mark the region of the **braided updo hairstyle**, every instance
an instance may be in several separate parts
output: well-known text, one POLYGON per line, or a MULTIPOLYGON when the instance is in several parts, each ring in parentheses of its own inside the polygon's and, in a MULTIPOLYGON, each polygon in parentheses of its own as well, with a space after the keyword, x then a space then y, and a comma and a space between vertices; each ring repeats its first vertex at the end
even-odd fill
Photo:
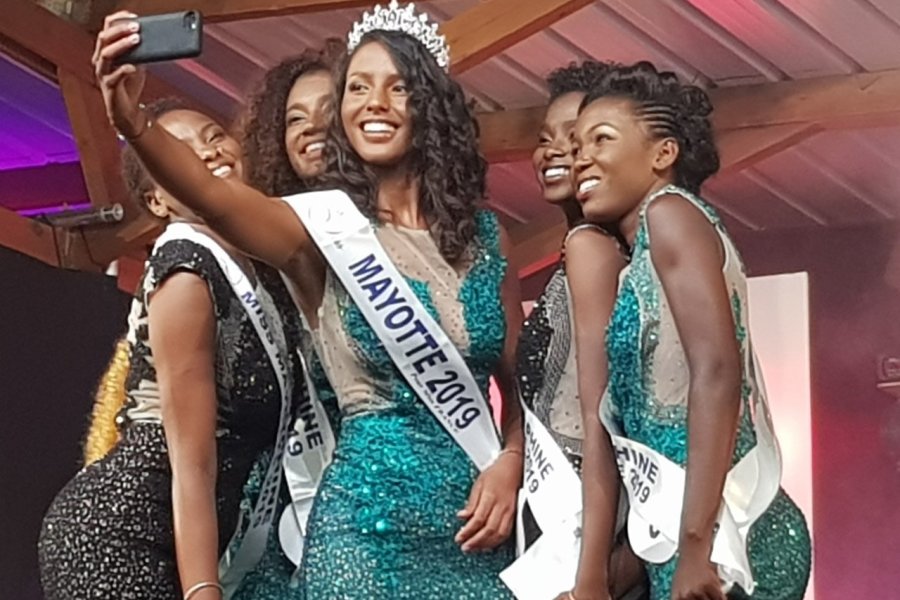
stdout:
POLYGON ((582 110, 597 99, 608 97, 627 99, 634 103, 637 116, 645 122, 655 139, 670 137, 678 141, 679 153, 674 166, 675 184, 697 194, 702 183, 719 170, 719 158, 709 118, 713 108, 708 95, 700 87, 680 83, 676 75, 667 71, 660 71, 649 62, 643 61, 633 65, 613 67, 602 77, 585 97, 581 106, 582 110))

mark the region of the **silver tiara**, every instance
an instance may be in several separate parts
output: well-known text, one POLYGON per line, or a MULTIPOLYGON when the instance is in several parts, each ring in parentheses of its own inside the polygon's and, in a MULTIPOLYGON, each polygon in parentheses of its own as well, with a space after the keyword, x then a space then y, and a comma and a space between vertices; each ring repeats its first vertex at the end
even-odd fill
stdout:
POLYGON ((439 34, 437 23, 430 23, 427 14, 423 13, 417 15, 413 3, 407 4, 403 9, 399 6, 397 0, 392 0, 386 9, 377 4, 371 13, 364 13, 362 19, 356 22, 348 36, 348 49, 351 53, 359 44, 366 33, 376 30, 398 31, 403 32, 417 39, 434 57, 439 66, 447 71, 449 67, 449 49, 444 36, 439 34))

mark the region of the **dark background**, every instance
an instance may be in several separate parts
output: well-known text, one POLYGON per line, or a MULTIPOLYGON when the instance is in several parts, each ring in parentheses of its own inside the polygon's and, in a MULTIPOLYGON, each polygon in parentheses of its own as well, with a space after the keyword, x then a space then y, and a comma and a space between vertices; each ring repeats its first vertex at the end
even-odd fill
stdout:
POLYGON ((36 542, 43 514, 56 493, 80 467, 82 435, 86 429, 95 387, 113 353, 115 340, 125 332, 129 297, 116 288, 116 278, 56 269, 12 251, 0 247, 0 433, 0 532, 0 598, 7 600, 42 600, 38 577, 36 542))

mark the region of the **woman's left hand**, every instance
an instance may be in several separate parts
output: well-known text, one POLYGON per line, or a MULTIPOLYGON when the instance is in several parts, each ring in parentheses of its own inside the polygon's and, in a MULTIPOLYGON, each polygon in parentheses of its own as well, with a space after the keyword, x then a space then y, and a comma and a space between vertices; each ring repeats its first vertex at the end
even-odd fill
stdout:
POLYGON ((506 452, 501 454, 494 464, 480 474, 474 484, 466 506, 458 514, 459 518, 468 520, 456 535, 455 540, 465 552, 493 549, 508 538, 512 529, 517 506, 517 493, 521 484, 523 468, 521 453, 506 452))

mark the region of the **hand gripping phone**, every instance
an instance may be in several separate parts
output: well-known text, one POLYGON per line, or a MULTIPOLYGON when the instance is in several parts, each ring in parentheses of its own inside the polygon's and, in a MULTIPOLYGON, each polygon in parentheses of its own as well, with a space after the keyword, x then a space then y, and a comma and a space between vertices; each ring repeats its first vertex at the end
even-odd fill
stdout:
POLYGON ((202 14, 198 11, 193 10, 140 17, 138 19, 140 40, 139 44, 115 60, 117 64, 134 64, 164 61, 198 56, 202 49, 202 14))

